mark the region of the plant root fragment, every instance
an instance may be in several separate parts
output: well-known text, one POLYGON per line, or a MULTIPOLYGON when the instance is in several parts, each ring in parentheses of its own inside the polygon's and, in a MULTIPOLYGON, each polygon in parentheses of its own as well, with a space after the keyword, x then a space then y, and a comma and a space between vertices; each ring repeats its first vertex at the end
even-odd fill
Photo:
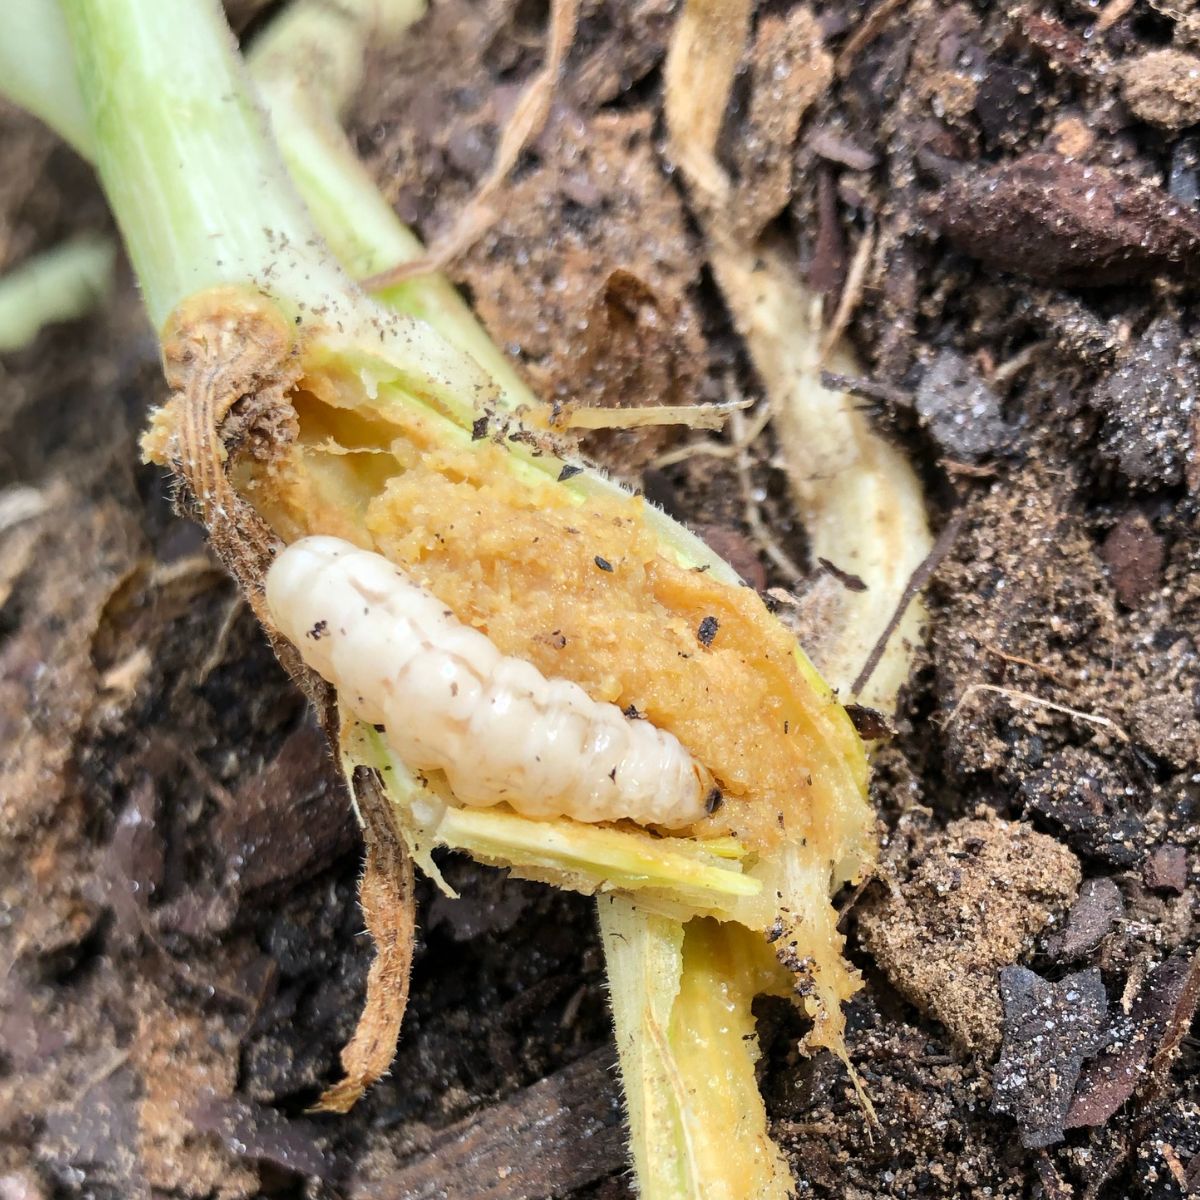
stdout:
MULTIPOLYGON (((288 438, 294 416, 287 397, 301 370, 291 330, 278 311, 237 288, 202 294, 176 314, 163 340, 166 377, 175 394, 154 416, 141 445, 147 460, 168 464, 192 499, 217 554, 238 581, 282 664, 312 703, 332 745, 337 745, 339 724, 333 689, 306 665, 290 643, 276 632, 265 603, 263 580, 280 543, 253 507, 238 495, 225 472, 230 457, 223 436, 232 427, 250 454, 269 458, 288 438)), ((357 1029, 341 1055, 346 1078, 320 1096, 316 1110, 345 1113, 388 1068, 392 1060, 407 999, 415 926, 412 864, 390 818, 390 809, 372 780, 358 786, 357 808, 366 844, 366 864, 360 886, 360 902, 377 952, 368 975, 366 1002, 357 1029)))
POLYGON ((983 683, 969 685, 945 721, 950 725, 974 696, 983 692, 1001 695, 1016 704, 1022 704, 1063 714, 1106 729, 1122 743, 1129 744, 1133 739, 1126 731, 1110 718, 1098 714, 1085 712, 1026 692, 983 683))
POLYGON ((402 837, 395 828, 390 806, 373 775, 360 768, 353 782, 355 802, 366 844, 366 860, 359 893, 367 928, 375 944, 375 957, 369 969, 365 1004, 353 1036, 340 1055, 345 1078, 324 1092, 313 1107, 314 1112, 347 1113, 376 1081, 387 1072, 393 1059, 408 998, 415 937, 414 869, 402 837))

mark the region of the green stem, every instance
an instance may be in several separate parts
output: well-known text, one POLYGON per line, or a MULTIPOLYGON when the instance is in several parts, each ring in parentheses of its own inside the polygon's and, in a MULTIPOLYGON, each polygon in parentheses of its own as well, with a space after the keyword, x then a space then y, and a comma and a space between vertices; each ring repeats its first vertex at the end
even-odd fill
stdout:
POLYGON ((359 92, 363 80, 365 55, 369 45, 396 43, 426 13, 426 0, 339 0, 335 5, 326 0, 293 0, 256 38, 250 58, 251 69, 260 85, 272 81, 303 83, 302 91, 313 111, 323 112, 334 118, 341 116, 359 92))
POLYGON ((76 319, 92 310, 110 287, 116 250, 113 242, 99 235, 85 234, 44 252, 23 263, 0 280, 0 352, 14 351, 32 342, 42 327, 48 324, 76 319))
POLYGON ((57 0, 6 0, 3 16, 3 31, 0 35, 0 92, 44 121, 85 158, 91 158, 92 134, 90 121, 77 83, 67 28, 57 0))
MULTIPOLYGON (((310 93, 295 76, 280 75, 278 56, 261 62, 255 54, 249 62, 270 116, 272 129, 289 170, 320 231, 337 258, 355 278, 365 278, 399 262, 417 259, 425 252, 420 240, 400 221, 380 193, 330 112, 319 105, 320 90, 310 93), (259 69, 271 63, 271 74, 259 69)), ((448 341, 466 352, 499 385, 506 407, 538 403, 509 360, 487 334, 453 285, 442 274, 431 274, 403 282, 374 295, 385 307, 426 322, 448 341)))
POLYGON ((218 286, 250 284, 289 306, 319 308, 344 303, 348 281, 322 248, 272 142, 217 0, 62 0, 74 49, 84 101, 92 119, 97 167, 144 291, 145 305, 156 330, 183 300, 218 286))

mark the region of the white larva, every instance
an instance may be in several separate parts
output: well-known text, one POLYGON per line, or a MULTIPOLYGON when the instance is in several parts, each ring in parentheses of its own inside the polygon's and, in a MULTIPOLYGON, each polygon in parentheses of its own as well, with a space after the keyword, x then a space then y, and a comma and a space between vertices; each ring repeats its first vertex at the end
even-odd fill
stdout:
POLYGON ((385 558, 333 537, 308 537, 282 550, 266 577, 266 601, 277 627, 298 648, 306 663, 337 688, 339 700, 365 722, 382 725, 391 748, 413 769, 443 771, 457 799, 474 807, 506 802, 525 816, 544 818, 565 815, 590 823, 628 818, 642 824, 676 828, 702 819, 715 796, 711 778, 674 736, 643 720, 628 720, 617 706, 593 700, 575 682, 545 678, 530 662, 503 655, 484 634, 460 623, 444 605, 385 558))

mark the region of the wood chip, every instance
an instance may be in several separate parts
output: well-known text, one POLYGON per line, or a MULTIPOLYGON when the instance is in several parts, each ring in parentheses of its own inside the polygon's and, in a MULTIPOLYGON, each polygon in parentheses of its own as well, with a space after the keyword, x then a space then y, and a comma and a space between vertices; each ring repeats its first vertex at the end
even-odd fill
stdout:
POLYGON ((1085 1068, 1065 1122, 1065 1128, 1104 1125, 1136 1091, 1154 1085, 1165 1070, 1188 1029, 1200 998, 1200 955, 1174 954, 1151 971, 1130 1011, 1128 1025, 1117 1042, 1106 1053, 1085 1068))
POLYGON ((1189 277, 1196 275, 1200 242, 1200 213, 1173 200, 1164 189, 1142 182, 1129 182, 1108 169, 1045 153, 1035 153, 982 170, 971 169, 954 178, 929 205, 928 214, 958 248, 994 268, 1059 285, 1092 287, 1131 281, 1166 272, 1189 277))
POLYGON ((567 1194, 623 1169, 626 1162, 620 1100, 612 1051, 606 1047, 489 1108, 456 1123, 437 1136, 429 1151, 388 1178, 360 1183, 349 1192, 353 1200, 524 1200, 530 1197, 567 1194))
POLYGON ((1046 949, 1048 955, 1061 961, 1074 961, 1085 958, 1095 951, 1125 914, 1125 905, 1121 891, 1111 879, 1102 877, 1085 880, 1078 897, 1068 913, 1061 931, 1048 939, 1046 949))
POLYGON ((1004 1040, 994 1076, 995 1097, 992 1111, 1011 1114, 1018 1125, 1023 1146, 1038 1149, 1064 1140, 1063 1124, 1084 1059, 1101 1049, 1107 1033, 1107 998, 1100 971, 1094 968, 1069 975, 1055 984, 1018 965, 1000 971, 1000 985, 1004 1014, 1004 1040))
POLYGON ((735 143, 737 190, 733 203, 734 219, 739 235, 752 243, 786 206, 793 192, 793 149, 802 123, 812 105, 828 90, 833 78, 833 58, 824 48, 821 27, 809 8, 797 5, 786 16, 764 15, 748 54, 751 85, 749 112, 735 143))

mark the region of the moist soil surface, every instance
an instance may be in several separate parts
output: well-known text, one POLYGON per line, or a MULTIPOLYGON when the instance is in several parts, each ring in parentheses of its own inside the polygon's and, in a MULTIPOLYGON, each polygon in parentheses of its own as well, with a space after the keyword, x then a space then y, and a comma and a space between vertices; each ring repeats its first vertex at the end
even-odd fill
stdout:
MULTIPOLYGON (((842 315, 863 364, 855 394, 920 471, 941 542, 927 596, 930 628, 873 777, 883 851, 877 879, 838 900, 864 988, 849 1006, 849 1055, 876 1110, 873 1125, 838 1061, 795 1052, 804 1026, 786 1006, 761 1009, 762 1091, 803 1196, 1172 1200, 1200 1190, 1197 879, 1200 868, 1200 382, 1193 305, 1200 253, 1200 25, 1192 11, 1148 0, 993 5, 907 0, 801 8, 774 0, 759 6, 719 145, 747 218, 842 315)), ((593 904, 449 858, 453 902, 423 882, 411 998, 393 1071, 347 1116, 310 1114, 359 1015, 371 953, 355 898, 362 844, 321 735, 196 526, 172 510, 171 484, 135 448, 148 408, 165 398, 155 348, 126 269, 100 312, 0 360, 0 1197, 631 1197, 593 904)), ((601 405, 757 398, 763 393, 705 262, 703 236, 665 146, 662 65, 677 13, 671 0, 586 0, 549 116, 493 197, 481 235, 447 269, 540 394, 601 405)), ((351 125, 359 149, 400 214, 435 246, 473 200, 517 100, 544 60, 546 5, 442 0, 401 49, 376 60, 351 125)), ((752 487, 734 469, 726 437, 670 429, 595 437, 592 453, 711 539, 756 587, 781 587, 778 552, 805 563, 803 524, 788 498, 787 464, 768 427, 752 448, 752 487), (773 546, 745 523, 756 505, 773 546)), ((7 269, 79 228, 108 227, 90 171, 30 120, 1 112, 0 261, 7 269)), ((255 4, 234 13, 252 38, 255 4)))

